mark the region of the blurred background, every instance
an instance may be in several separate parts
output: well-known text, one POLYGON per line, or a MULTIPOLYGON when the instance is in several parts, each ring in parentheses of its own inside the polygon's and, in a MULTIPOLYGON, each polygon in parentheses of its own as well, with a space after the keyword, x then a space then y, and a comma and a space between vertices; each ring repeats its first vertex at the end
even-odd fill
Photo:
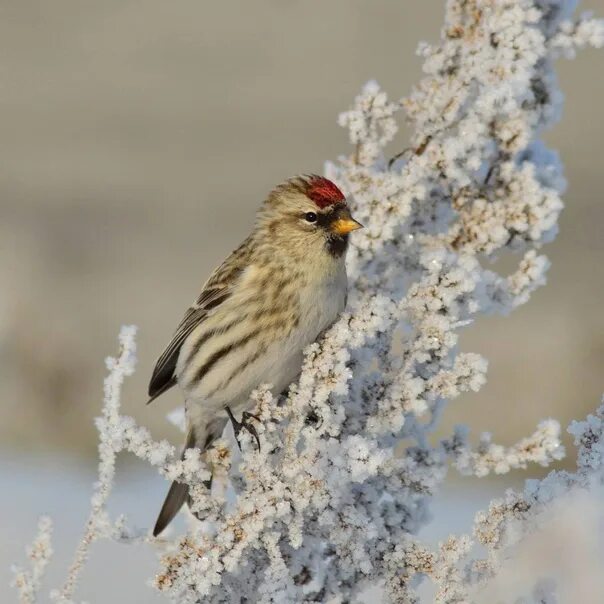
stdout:
MULTIPOLYGON (((335 121, 368 79, 376 79, 394 99, 406 95, 422 73, 414 50, 420 40, 436 41, 443 19, 443 1, 339 0, 318 3, 289 0, 224 1, 219 3, 110 0, 100 2, 20 0, 0 6, 0 134, 0 277, 4 286, 0 294, 0 512, 11 525, 4 534, 12 560, 18 559, 38 512, 50 511, 73 539, 84 521, 97 445, 93 419, 100 411, 105 356, 114 352, 120 324, 139 325, 139 369, 125 387, 124 411, 152 429, 154 436, 180 441, 180 434, 164 420, 167 412, 181 402, 174 391, 146 408, 146 387, 154 362, 207 275, 248 233, 258 204, 274 184, 295 173, 321 171, 324 161, 349 151, 346 134, 335 121)), ((604 386, 604 313, 600 310, 604 287, 604 208, 601 197, 604 83, 602 54, 586 50, 573 62, 559 62, 560 83, 567 99, 563 121, 545 138, 560 151, 569 184, 558 239, 544 249, 552 261, 548 285, 510 317, 483 318, 462 335, 462 349, 483 353, 490 361, 487 386, 479 393, 454 401, 445 413, 443 434, 455 423, 469 423, 475 436, 487 429, 504 445, 530 433, 541 418, 551 416, 565 424, 596 407, 604 386)), ((148 525, 163 495, 164 482, 136 464, 125 465, 122 487, 142 500, 132 507, 141 525, 148 525)), ((406 147, 405 126, 392 149, 406 147)), ((601 1, 588 0, 581 7, 601 9, 601 1)), ((143 587, 141 602, 151 601, 148 588, 143 587)), ((129 498, 118 493, 122 512, 129 498)))

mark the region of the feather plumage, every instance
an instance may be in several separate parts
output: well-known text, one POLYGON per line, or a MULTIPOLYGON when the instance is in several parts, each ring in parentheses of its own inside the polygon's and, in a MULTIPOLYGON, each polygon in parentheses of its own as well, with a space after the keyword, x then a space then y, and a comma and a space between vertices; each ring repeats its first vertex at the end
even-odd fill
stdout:
POLYGON ((149 402, 150 403, 177 383, 176 368, 182 345, 194 330, 201 325, 210 312, 220 305, 228 298, 243 267, 241 260, 247 244, 247 240, 243 245, 232 253, 221 266, 216 269, 205 284, 194 305, 189 308, 177 328, 171 340, 156 362, 148 388, 149 402))
MULTIPOLYGON (((342 194, 333 183, 321 177, 311 175, 290 180, 274 189, 260 209, 254 231, 212 274, 194 305, 186 313, 170 343, 157 362, 149 388, 152 400, 177 382, 184 394, 189 435, 185 448, 195 446, 204 451, 221 433, 227 420, 225 410, 227 406, 236 413, 246 410, 251 391, 263 383, 271 383, 276 392, 282 392, 295 379, 301 368, 303 349, 332 324, 345 305, 347 285, 344 257, 349 238, 341 225, 354 224, 342 194)), ((176 483, 170 489, 154 531, 157 535, 171 520, 188 497, 188 489, 176 483)))

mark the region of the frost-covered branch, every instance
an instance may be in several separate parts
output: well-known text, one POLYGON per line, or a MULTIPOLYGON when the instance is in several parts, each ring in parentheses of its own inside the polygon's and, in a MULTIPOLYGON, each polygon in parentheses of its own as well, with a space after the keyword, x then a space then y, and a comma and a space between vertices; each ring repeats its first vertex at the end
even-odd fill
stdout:
POLYGON ((27 548, 27 553, 28 557, 31 562, 31 570, 26 570, 20 567, 16 566, 12 568, 14 575, 13 584, 18 590, 20 604, 34 604, 37 600, 43 578, 53 553, 51 541, 53 528, 51 519, 47 517, 40 517, 38 524, 38 531, 34 541, 31 546, 27 548))
MULTIPOLYGON (((529 535, 543 527, 544 523, 552 521, 551 512, 558 502, 566 506, 584 507, 586 494, 600 509, 604 474, 604 401, 594 415, 590 415, 583 421, 571 423, 568 430, 574 437, 574 444, 578 448, 576 472, 552 471, 543 480, 528 480, 523 491, 508 490, 503 498, 493 500, 487 510, 477 513, 472 535, 452 536, 441 545, 438 552, 432 552, 418 541, 410 538, 398 553, 398 558, 406 569, 407 582, 416 574, 428 575, 439 588, 435 602, 443 603, 480 600, 481 591, 489 588, 489 582, 496 576, 510 551, 529 535), (487 552, 486 557, 472 557, 474 545, 481 545, 487 552)), ((535 579, 534 595, 522 601, 548 604, 558 602, 552 583, 547 583, 549 595, 543 595, 544 585, 535 579)), ((567 538, 566 546, 570 552, 572 547, 567 538)), ((512 595, 512 587, 508 586, 508 596, 512 595)), ((600 601, 593 593, 594 599, 581 601, 600 601)))
POLYGON ((468 429, 464 426, 457 426, 451 439, 443 441, 446 451, 452 459, 454 467, 463 474, 472 474, 478 477, 485 477, 492 471, 498 474, 504 474, 513 469, 526 469, 529 463, 537 463, 543 466, 547 466, 554 461, 564 458, 564 449, 560 443, 560 426, 558 422, 550 419, 540 422, 535 432, 530 436, 523 439, 511 447, 505 447, 492 442, 490 433, 482 433, 477 449, 473 450, 467 442, 468 429))
POLYGON ((133 373, 135 368, 135 327, 123 327, 119 335, 120 350, 118 358, 107 358, 106 363, 109 374, 104 383, 104 393, 103 416, 96 421, 100 436, 99 451, 99 463, 98 472, 99 478, 95 486, 91 502, 91 510, 84 534, 79 544, 62 590, 54 595, 57 600, 63 602, 71 602, 79 574, 88 557, 89 548, 93 541, 103 536, 117 536, 116 525, 112 524, 107 514, 106 505, 113 486, 116 458, 120 448, 116 441, 121 430, 119 412, 121 387, 125 378, 133 373))
POLYGON ((182 461, 176 453, 175 448, 166 441, 153 442, 147 429, 137 426, 132 418, 120 415, 121 389, 125 378, 133 374, 136 362, 135 326, 126 326, 121 329, 119 337, 120 350, 117 358, 109 357, 106 362, 109 373, 104 383, 104 393, 103 414, 96 422, 100 437, 98 476, 91 502, 91 510, 84 534, 78 546, 64 586, 52 592, 53 599, 64 604, 71 604, 79 575, 87 559, 91 544, 102 537, 122 541, 141 540, 146 532, 134 532, 126 527, 125 519, 122 515, 113 521, 109 518, 106 506, 113 487, 117 454, 123 451, 129 451, 154 466, 169 479, 186 481, 193 486, 198 485, 209 478, 209 471, 202 465, 198 449, 190 450, 182 461))
MULTIPOLYGON (((155 541, 164 551, 154 585, 174 602, 345 602, 370 583, 381 587, 390 602, 417 602, 417 578, 427 576, 436 584, 438 602, 460 602, 497 573, 501 550, 530 531, 529 522, 556 494, 571 489, 602 461, 600 415, 574 429, 581 444, 577 474, 554 473, 557 489, 549 489, 547 480, 529 485, 524 493, 509 493, 476 520, 475 536, 451 537, 435 552, 414 537, 427 520, 429 502, 444 480, 449 463, 478 476, 536 463, 546 465, 562 456, 558 424, 548 419, 534 434, 509 448, 497 447, 486 435, 473 451, 460 429, 449 440, 433 445, 431 437, 446 403, 467 390, 478 391, 486 380, 487 362, 480 354, 458 351, 459 330, 488 312, 509 313, 544 283, 548 262, 539 249, 555 235, 565 181, 558 158, 539 138, 559 117, 562 99, 553 70, 554 60, 586 45, 601 46, 604 41, 604 23, 587 16, 573 22, 573 0, 448 0, 440 44, 420 46, 425 76, 409 97, 393 103, 375 82, 368 83, 339 121, 349 132, 352 151, 324 170, 347 194, 356 217, 365 225, 349 253, 349 308, 321 340, 307 348, 301 376, 285 397, 277 397, 264 384, 251 396, 262 424, 260 451, 243 438, 243 455, 221 438, 202 460, 198 450, 190 450, 182 461, 168 442, 154 442, 147 431, 119 413, 119 386, 132 369, 133 330, 122 331, 122 350, 117 360, 110 360, 103 417, 98 422, 101 439, 100 481, 93 498, 91 519, 65 586, 58 597, 69 601, 91 541, 101 536, 123 539, 136 537, 121 520, 110 521, 105 506, 114 475, 116 454, 127 449, 156 467, 165 477, 190 484, 191 509, 206 522, 194 522, 187 535, 173 542, 155 541), (391 156, 386 150, 394 139, 403 111, 414 130, 409 148, 391 156), (485 268, 486 261, 505 254, 518 258, 515 269, 507 276, 485 268), (470 557, 476 542, 487 548, 488 559, 470 557), (202 484, 211 466, 215 480, 211 495, 202 484)), ((547 591, 541 583, 534 593, 547 591)))

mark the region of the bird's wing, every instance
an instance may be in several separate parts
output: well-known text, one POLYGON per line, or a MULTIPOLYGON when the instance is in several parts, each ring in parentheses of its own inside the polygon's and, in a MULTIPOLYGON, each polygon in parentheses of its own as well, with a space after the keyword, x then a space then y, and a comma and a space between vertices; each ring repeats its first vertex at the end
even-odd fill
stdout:
POLYGON ((181 347, 192 331, 202 323, 210 311, 216 308, 226 300, 232 293, 235 285, 244 268, 243 259, 248 246, 247 242, 233 252, 229 257, 211 276, 204 286, 201 293, 194 304, 187 310, 172 339, 157 361, 151 378, 148 391, 149 397, 148 404, 176 384, 175 370, 181 347))

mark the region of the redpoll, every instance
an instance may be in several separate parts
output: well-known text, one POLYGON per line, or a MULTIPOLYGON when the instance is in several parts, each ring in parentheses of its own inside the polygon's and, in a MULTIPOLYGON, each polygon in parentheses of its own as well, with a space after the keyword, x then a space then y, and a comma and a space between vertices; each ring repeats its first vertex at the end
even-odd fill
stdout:
MULTIPOLYGON (((230 417, 236 433, 244 426, 258 438, 247 410, 250 392, 263 383, 271 384, 277 394, 287 388, 300 372, 303 349, 334 321, 345 306, 347 294, 345 259, 349 233, 361 227, 351 216, 343 195, 334 183, 317 175, 292 178, 272 191, 258 212, 255 227, 250 236, 213 272, 196 301, 187 311, 171 341, 157 362, 149 386, 150 402, 177 383, 184 394, 188 432, 184 449, 197 446, 203 453, 221 433, 230 417), (241 422, 235 420, 234 414, 242 414, 241 422)), ((188 486, 173 482, 154 528, 154 535, 160 534, 188 498, 188 486)))

